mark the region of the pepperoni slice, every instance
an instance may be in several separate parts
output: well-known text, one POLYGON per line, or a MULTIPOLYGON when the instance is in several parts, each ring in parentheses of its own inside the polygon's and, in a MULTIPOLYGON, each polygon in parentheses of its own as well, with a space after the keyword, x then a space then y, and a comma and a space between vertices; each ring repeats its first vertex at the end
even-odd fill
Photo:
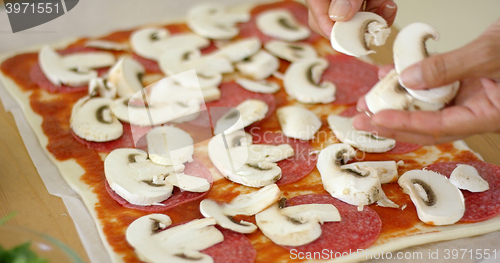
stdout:
POLYGON ((161 69, 160 69, 159 65, 156 61, 142 57, 136 54, 137 53, 132 53, 132 58, 134 59, 142 65, 147 73, 162 73, 161 69))
POLYGON ((357 207, 345 203, 326 194, 316 195, 313 194, 294 197, 287 201, 287 206, 306 204, 333 204, 338 210, 341 216, 341 221, 337 222, 327 222, 322 225, 322 235, 314 241, 306 245, 294 247, 290 246, 284 246, 290 250, 295 249, 296 252, 312 253, 316 252, 329 251, 329 255, 333 258, 348 254, 359 249, 364 249, 368 247, 377 239, 382 227, 382 223, 377 213, 369 207, 365 206, 362 211, 358 211, 357 207))
POLYGON ((275 183, 278 185, 283 185, 296 182, 308 175, 315 167, 317 159, 317 155, 310 155, 313 149, 309 142, 286 137, 280 132, 265 132, 261 133, 251 133, 253 137, 253 143, 258 144, 269 144, 276 145, 288 143, 294 150, 294 155, 284 160, 277 162, 282 171, 282 178, 275 183))
POLYGON ((461 190, 463 194, 465 202, 465 214, 459 222, 467 222, 467 223, 483 221, 494 217, 500 214, 500 194, 500 167, 489 163, 478 161, 470 161, 468 162, 445 162, 437 163, 427 166, 427 169, 441 173, 449 178, 452 172, 458 164, 467 164, 476 168, 483 179, 487 181, 489 184, 490 189, 483 192, 475 193, 465 190, 461 190))
MULTIPOLYGON (((199 193, 195 192, 191 192, 180 190, 179 188, 175 187, 172 195, 166 200, 160 203, 163 205, 141 206, 132 204, 127 201, 114 192, 106 181, 106 189, 112 198, 116 201, 122 205, 127 208, 140 210, 152 213, 157 213, 164 212, 181 205, 186 203, 204 198, 208 191, 199 193)), ((195 159, 194 161, 185 165, 184 173, 206 179, 210 182, 211 186, 213 185, 213 179, 210 172, 206 166, 200 161, 195 159)))
POLYGON ((329 62, 329 67, 323 72, 322 81, 329 81, 334 83, 337 89, 336 94, 336 100, 332 103, 337 104, 344 104, 346 105, 355 104, 361 96, 365 95, 378 81, 378 68, 371 64, 364 62, 353 57, 342 54, 337 55, 330 55, 325 57, 329 62))
MULTIPOLYGON (((251 20, 245 23, 240 24, 240 31, 239 38, 257 37, 264 43, 268 41, 274 39, 270 37, 265 35, 257 28, 256 23, 256 17, 261 13, 268 10, 277 9, 285 9, 291 12, 300 24, 306 26, 308 25, 308 10, 304 5, 294 1, 283 1, 279 2, 259 5, 253 8, 251 12, 251 20)), ((311 34, 309 38, 304 41, 312 43, 322 37, 311 30, 311 34)))
POLYGON ((257 253, 247 237, 243 234, 239 233, 223 228, 217 227, 222 233, 224 237, 224 241, 202 251, 201 252, 210 256, 214 259, 214 263, 232 263, 236 262, 241 263, 250 263, 254 262, 256 257, 257 253))
POLYGON ((387 152, 385 153, 388 154, 403 154, 411 152, 421 148, 423 146, 418 144, 405 142, 396 141, 396 144, 394 148, 387 152))

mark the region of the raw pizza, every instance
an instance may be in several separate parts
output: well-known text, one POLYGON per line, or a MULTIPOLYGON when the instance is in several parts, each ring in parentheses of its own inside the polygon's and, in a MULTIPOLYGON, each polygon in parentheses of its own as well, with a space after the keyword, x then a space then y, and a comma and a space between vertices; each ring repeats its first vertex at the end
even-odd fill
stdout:
POLYGON ((245 8, 233 8, 207 4, 193 7, 185 21, 115 32, 99 38, 83 38, 63 46, 45 46, 34 52, 17 53, 4 58, 0 67, 4 86, 15 97, 49 157, 59 169, 64 179, 84 200, 113 262, 291 262, 307 260, 358 261, 369 259, 368 254, 393 251, 421 244, 482 234, 499 230, 500 167, 484 162, 462 142, 422 147, 356 131, 351 128, 350 118, 356 114, 354 104, 378 82, 377 66, 334 51, 329 42, 307 28, 307 7, 295 1, 282 1, 245 8))

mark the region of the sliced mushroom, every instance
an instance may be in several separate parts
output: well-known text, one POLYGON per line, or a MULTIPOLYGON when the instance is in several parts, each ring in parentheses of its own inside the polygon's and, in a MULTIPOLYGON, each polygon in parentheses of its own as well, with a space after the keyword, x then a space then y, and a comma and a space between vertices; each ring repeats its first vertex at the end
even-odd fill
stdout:
POLYGON ((377 171, 379 178, 381 184, 391 183, 397 181, 398 177, 398 165, 402 165, 402 161, 398 162, 394 161, 364 161, 362 162, 357 162, 346 164, 341 166, 342 169, 348 169, 361 170, 366 168, 364 167, 370 167, 377 171))
POLYGON ((279 59, 270 54, 264 50, 260 50, 255 54, 235 64, 235 66, 238 71, 244 75, 257 80, 262 80, 267 78, 277 71, 280 65, 279 59))
POLYGON ((261 93, 269 94, 270 93, 275 93, 280 90, 280 85, 275 82, 265 81, 258 81, 242 78, 236 78, 236 83, 247 90, 254 92, 261 93))
POLYGON ((210 41, 198 35, 190 33, 171 35, 167 29, 163 28, 150 27, 150 28, 139 29, 133 32, 130 38, 132 48, 136 53, 142 57, 153 60, 158 61, 162 54, 174 48, 183 47, 189 49, 197 49, 207 47, 210 43, 210 41))
POLYGON ((103 98, 91 98, 87 96, 77 101, 73 107, 70 119, 70 126, 74 133, 81 138, 89 141, 100 142, 111 141, 117 139, 123 135, 123 126, 111 112, 110 109, 111 99, 103 98))
POLYGON ((304 43, 291 43, 283 41, 277 40, 271 40, 264 45, 264 48, 269 52, 279 58, 286 60, 290 62, 294 62, 300 59, 313 58, 317 58, 317 53, 315 49, 310 44, 304 43))
POLYGON ((187 15, 187 24, 191 30, 201 36, 213 39, 230 39, 239 34, 239 28, 237 27, 237 23, 246 22, 250 19, 250 14, 241 12, 240 13, 234 12, 230 12, 221 6, 211 3, 213 4, 204 4, 196 6, 189 11, 187 15))
POLYGON ((328 63, 325 59, 317 58, 313 58, 311 59, 302 59, 292 63, 285 72, 284 79, 284 87, 288 95, 300 102, 305 103, 329 103, 335 100, 336 86, 330 82, 324 82, 319 84, 323 71, 328 67, 328 63))
POLYGON ((140 91, 144 87, 141 81, 141 76, 145 74, 145 68, 138 62, 134 59, 128 56, 124 56, 111 68, 108 74, 108 83, 116 87, 118 96, 123 98, 127 98, 140 91))
POLYGON ((275 162, 288 158, 294 154, 293 148, 288 144, 284 144, 276 146, 272 145, 253 145, 251 141, 251 136, 247 135, 241 130, 240 130, 224 136, 220 134, 212 138, 208 146, 208 154, 210 159, 217 169, 221 172, 223 176, 232 181, 240 184, 252 187, 262 187, 277 182, 281 177, 281 170, 275 162))
POLYGON ((374 152, 378 153, 382 152, 386 152, 395 147, 396 141, 392 139, 388 138, 380 137, 370 133, 354 129, 352 122, 353 118, 339 116, 334 114, 330 114, 327 120, 330 128, 338 139, 342 142, 350 145, 363 151, 368 152, 374 152))
POLYGON ((489 189, 489 183, 481 177, 479 173, 476 168, 470 165, 463 164, 459 164, 452 172, 449 179, 452 184, 461 189, 467 190, 471 192, 483 192, 489 189))
POLYGON ((462 218, 465 210, 464 198, 460 190, 454 185, 444 176, 435 172, 427 170, 412 170, 404 173, 399 179, 398 183, 403 189, 403 191, 409 195, 417 210, 418 218, 424 223, 432 225, 448 225, 453 224, 462 218))
POLYGON ((223 132, 227 134, 231 133, 237 130, 242 129, 254 123, 263 119, 266 115, 269 109, 267 103, 261 100, 251 99, 247 99, 239 104, 233 109, 229 111, 216 122, 214 130, 215 135, 223 132))
POLYGON ((282 9, 275 9, 262 12, 257 16, 256 21, 257 28, 265 35, 283 40, 292 42, 305 39, 309 37, 311 33, 308 27, 300 24, 295 18, 293 14, 290 11, 282 9))
POLYGON ((375 85, 365 96, 365 100, 368 108, 372 113, 376 113, 382 110, 388 109, 405 110, 411 110, 409 111, 417 110, 436 111, 444 107, 445 103, 431 103, 419 100, 413 97, 399 84, 398 75, 395 70, 391 70, 388 74, 375 85))
POLYGON ((257 38, 244 38, 246 39, 237 40, 233 41, 228 44, 221 47, 218 50, 211 54, 211 56, 219 56, 227 58, 231 62, 235 63, 243 60, 257 53, 261 48, 261 41, 257 38))
POLYGON ((381 206, 397 207, 399 206, 388 199, 382 189, 378 174, 376 170, 370 167, 355 167, 342 168, 341 164, 347 160, 355 156, 355 152, 353 148, 346 144, 332 144, 322 150, 318 156, 317 168, 320 173, 324 188, 328 192, 334 197, 347 203, 358 206, 370 205, 376 202, 381 206))
POLYGON ((89 82, 89 91, 88 93, 90 97, 101 97, 110 99, 114 99, 115 98, 117 94, 117 90, 116 86, 115 86, 106 79, 98 77, 93 79, 89 82))
POLYGON ((312 112, 300 106, 294 106, 293 105, 279 108, 276 113, 282 130, 284 135, 288 137, 304 140, 311 140, 322 125, 321 120, 312 112))
MULTIPOLYGON (((409 25, 403 28, 396 37, 393 48, 395 68, 398 74, 400 74, 408 67, 428 57, 429 55, 425 45, 426 40, 430 38, 438 40, 439 36, 437 29, 427 24, 418 22, 409 25)), ((454 98, 458 90, 459 82, 454 82, 454 83, 441 87, 424 90, 415 90, 407 88, 408 93, 417 99, 430 103, 436 103, 447 104, 454 98)))
POLYGON ((376 52, 368 48, 371 45, 379 46, 384 45, 391 31, 386 21, 380 16, 372 12, 358 12, 351 20, 343 22, 336 22, 333 27, 331 33, 331 43, 333 48, 338 51, 345 54, 358 57, 367 55, 376 52))
POLYGON ((211 184, 207 179, 183 173, 175 173, 171 174, 165 178, 165 181, 177 187, 183 191, 194 192, 205 192, 210 190, 211 184))
POLYGON ((128 44, 111 41, 98 39, 93 39, 95 40, 90 40, 85 43, 85 47, 90 47, 107 50, 110 50, 121 51, 130 49, 128 44))
POLYGON ((146 135, 149 157, 153 163, 164 165, 175 165, 173 166, 183 165, 184 163, 193 161, 192 156, 194 152, 194 142, 192 138, 188 133, 181 129, 176 127, 164 125, 156 127, 150 130, 146 135))
POLYGON ((199 252, 223 241, 224 237, 220 231, 214 227, 216 223, 215 219, 211 218, 197 219, 184 224, 173 227, 167 228, 172 222, 169 216, 162 214, 151 214, 139 218, 130 224, 126 232, 126 240, 134 249, 140 260, 147 262, 158 262, 181 263, 195 262, 200 263, 212 263, 213 259, 209 256, 199 252))
POLYGON ((141 150, 130 148, 119 148, 110 152, 106 158, 104 164, 104 170, 107 182, 111 188, 120 196, 131 204, 147 206, 156 204, 167 199, 172 195, 173 185, 164 180, 170 173, 174 173, 174 167, 155 164, 149 159, 147 153, 141 150))
POLYGON ((38 58, 41 69, 44 74, 51 83, 57 86, 63 85, 74 86, 86 85, 91 80, 97 77, 97 72, 93 70, 89 68, 98 68, 112 65, 115 61, 114 56, 110 53, 101 52, 83 53, 68 55, 69 57, 65 59, 65 56, 61 56, 49 46, 44 46, 39 53, 38 58))
POLYGON ((264 235, 270 239, 275 243, 279 245, 292 246, 300 246, 310 243, 320 237, 322 232, 321 226, 322 222, 340 221, 340 216, 336 208, 330 204, 320 205, 316 204, 308 205, 303 205, 296 207, 288 207, 280 209, 278 202, 265 210, 255 215, 257 225, 264 235))
POLYGON ((216 219, 218 224, 223 227, 241 233, 253 233, 257 228, 253 223, 242 221, 236 222, 232 216, 239 215, 253 215, 258 213, 277 202, 281 194, 281 192, 276 184, 271 184, 260 189, 252 193, 248 194, 239 195, 229 203, 225 204, 221 204, 209 199, 203 200, 200 204, 200 212, 206 217, 212 217, 216 219))

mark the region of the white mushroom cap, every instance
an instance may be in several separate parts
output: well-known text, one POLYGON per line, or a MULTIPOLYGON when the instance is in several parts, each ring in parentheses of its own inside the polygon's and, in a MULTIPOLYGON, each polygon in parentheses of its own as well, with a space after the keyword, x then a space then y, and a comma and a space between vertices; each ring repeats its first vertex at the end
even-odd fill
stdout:
POLYGON ((279 108, 276 113, 282 130, 284 135, 288 137, 304 140, 308 140, 313 139, 315 134, 319 130, 322 125, 321 120, 312 112, 300 106, 294 106, 292 105, 279 108))
POLYGON ((131 223, 126 232, 126 240, 134 249, 139 258, 143 261, 150 262, 189 263, 187 262, 213 263, 211 256, 198 252, 219 243, 224 240, 222 233, 214 227, 216 223, 215 219, 211 218, 197 219, 184 224, 173 227, 167 228, 172 222, 169 216, 162 214, 151 214, 139 218, 131 223))
POLYGON ((70 127, 77 136, 89 141, 102 142, 115 140, 122 136, 123 132, 123 126, 111 112, 110 107, 112 100, 105 98, 91 98, 87 96, 77 101, 73 107, 70 119, 70 127))
POLYGON ((127 50, 130 48, 128 44, 124 43, 122 43, 106 40, 97 39, 93 39, 86 42, 85 45, 86 47, 90 47, 107 50, 113 50, 118 51, 127 50))
POLYGON ((397 181, 398 177, 398 163, 395 161, 365 161, 361 162, 356 162, 348 164, 342 165, 340 169, 348 169, 348 168, 352 169, 361 170, 367 167, 372 168, 376 170, 379 177, 380 183, 383 184, 389 183, 397 181))
POLYGON ((209 4, 200 4, 190 9, 187 15, 187 24, 191 30, 201 36, 213 39, 230 39, 239 34, 239 29, 236 24, 241 22, 245 22, 249 20, 251 16, 247 13, 237 12, 231 12, 219 5, 211 3, 209 4))
POLYGON ((361 150, 367 152, 386 152, 395 147, 396 141, 392 139, 380 137, 370 133, 354 129, 352 122, 353 118, 338 116, 340 115, 330 114, 327 120, 329 125, 331 129, 334 133, 337 138, 342 142, 348 144, 361 150))
POLYGON ((242 78, 236 78, 236 83, 247 90, 258 93, 265 93, 263 94, 275 93, 280 90, 280 86, 279 84, 275 82, 265 81, 258 81, 242 78))
POLYGON ((225 214, 222 206, 215 201, 208 199, 203 199, 200 204, 200 211, 202 215, 206 217, 210 217, 214 218, 221 227, 240 233, 251 233, 258 229, 253 223, 241 220, 240 222, 236 222, 232 217, 225 214))
POLYGON ((144 66, 132 58, 127 56, 124 56, 111 68, 108 74, 108 83, 116 87, 118 96, 123 98, 127 98, 144 88, 140 78, 145 72, 144 66))
POLYGON ((179 128, 172 126, 165 126, 159 126, 152 129, 146 134, 149 157, 153 163, 165 165, 173 165, 175 166, 184 164, 184 163, 193 161, 192 156, 194 152, 194 142, 190 134, 179 128))
POLYGON ((455 186, 444 176, 436 172, 425 170, 412 170, 405 173, 399 178, 398 183, 410 197, 416 208, 419 219, 426 224, 435 225, 448 225, 453 224, 462 218, 465 210, 464 198, 460 190, 455 186))
POLYGON ((351 20, 343 22, 336 22, 333 27, 331 33, 331 43, 333 48, 338 51, 356 57, 367 55, 371 53, 375 53, 375 51, 369 49, 370 45, 383 46, 391 31, 386 21, 380 16, 372 12, 358 12, 351 20))
POLYGON ((270 54, 264 50, 260 50, 255 54, 242 61, 238 62, 235 66, 238 71, 244 75, 252 78, 258 80, 262 80, 267 78, 273 74, 277 71, 280 65, 279 59, 270 54))
POLYGON ((86 85, 91 80, 97 77, 97 72, 93 70, 89 68, 97 68, 112 65, 115 61, 114 56, 110 53, 103 52, 95 53, 84 53, 68 55, 69 57, 65 59, 65 56, 61 56, 49 46, 44 46, 40 51, 38 57, 41 69, 44 74, 51 83, 57 86, 63 85, 75 86, 86 85))
POLYGON ((258 29, 265 35, 287 41, 296 41, 305 39, 309 37, 311 33, 308 27, 302 25, 296 20, 294 16, 290 11, 282 9, 273 9, 267 11, 261 12, 256 18, 256 24, 258 29))
POLYGON ((95 97, 97 96, 110 99, 114 99, 115 98, 117 94, 117 90, 116 86, 111 83, 106 79, 98 77, 89 81, 89 86, 88 93, 90 97, 95 97))
POLYGON ((324 82, 319 84, 320 79, 323 72, 328 66, 328 61, 320 58, 313 58, 311 59, 302 59, 292 63, 285 72, 283 83, 284 83, 284 87, 288 95, 300 102, 305 103, 329 103, 335 100, 336 86, 330 82, 324 82))
POLYGON ((254 38, 247 38, 233 41, 228 44, 221 47, 218 50, 211 54, 213 56, 219 56, 227 58, 231 62, 235 63, 243 60, 257 53, 261 48, 262 43, 258 38, 252 37, 254 38))
POLYGON ((214 128, 214 133, 218 134, 223 132, 227 134, 231 133, 237 130, 242 129, 252 124, 263 119, 266 115, 269 109, 267 103, 261 100, 253 99, 247 99, 239 104, 233 109, 229 111, 219 119, 217 121, 214 128))
POLYGON ((294 62, 300 59, 311 58, 317 58, 317 52, 312 45, 305 43, 291 43, 283 41, 277 40, 272 40, 265 43, 264 47, 268 52, 282 59, 292 62, 294 62))
POLYGON ((476 168, 470 165, 463 164, 459 164, 452 172, 449 179, 451 183, 461 189, 467 190, 471 192, 483 192, 489 189, 489 183, 481 177, 479 173, 476 168))

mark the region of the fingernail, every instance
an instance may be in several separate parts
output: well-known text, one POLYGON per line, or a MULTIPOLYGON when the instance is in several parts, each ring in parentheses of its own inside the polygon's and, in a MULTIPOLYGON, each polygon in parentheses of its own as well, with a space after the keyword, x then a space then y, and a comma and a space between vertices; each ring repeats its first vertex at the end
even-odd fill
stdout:
POLYGON ((416 64, 404 70, 400 76, 400 80, 402 84, 406 87, 411 88, 425 88, 425 84, 423 78, 423 74, 421 68, 419 64, 416 64))
POLYGON ((346 0, 337 0, 333 2, 332 2, 329 9, 329 15, 332 20, 341 20, 345 18, 351 10, 351 6, 350 1, 346 0))
POLYGON ((394 4, 386 4, 382 11, 382 16, 387 19, 388 18, 390 18, 395 14, 396 10, 396 5, 394 4))

